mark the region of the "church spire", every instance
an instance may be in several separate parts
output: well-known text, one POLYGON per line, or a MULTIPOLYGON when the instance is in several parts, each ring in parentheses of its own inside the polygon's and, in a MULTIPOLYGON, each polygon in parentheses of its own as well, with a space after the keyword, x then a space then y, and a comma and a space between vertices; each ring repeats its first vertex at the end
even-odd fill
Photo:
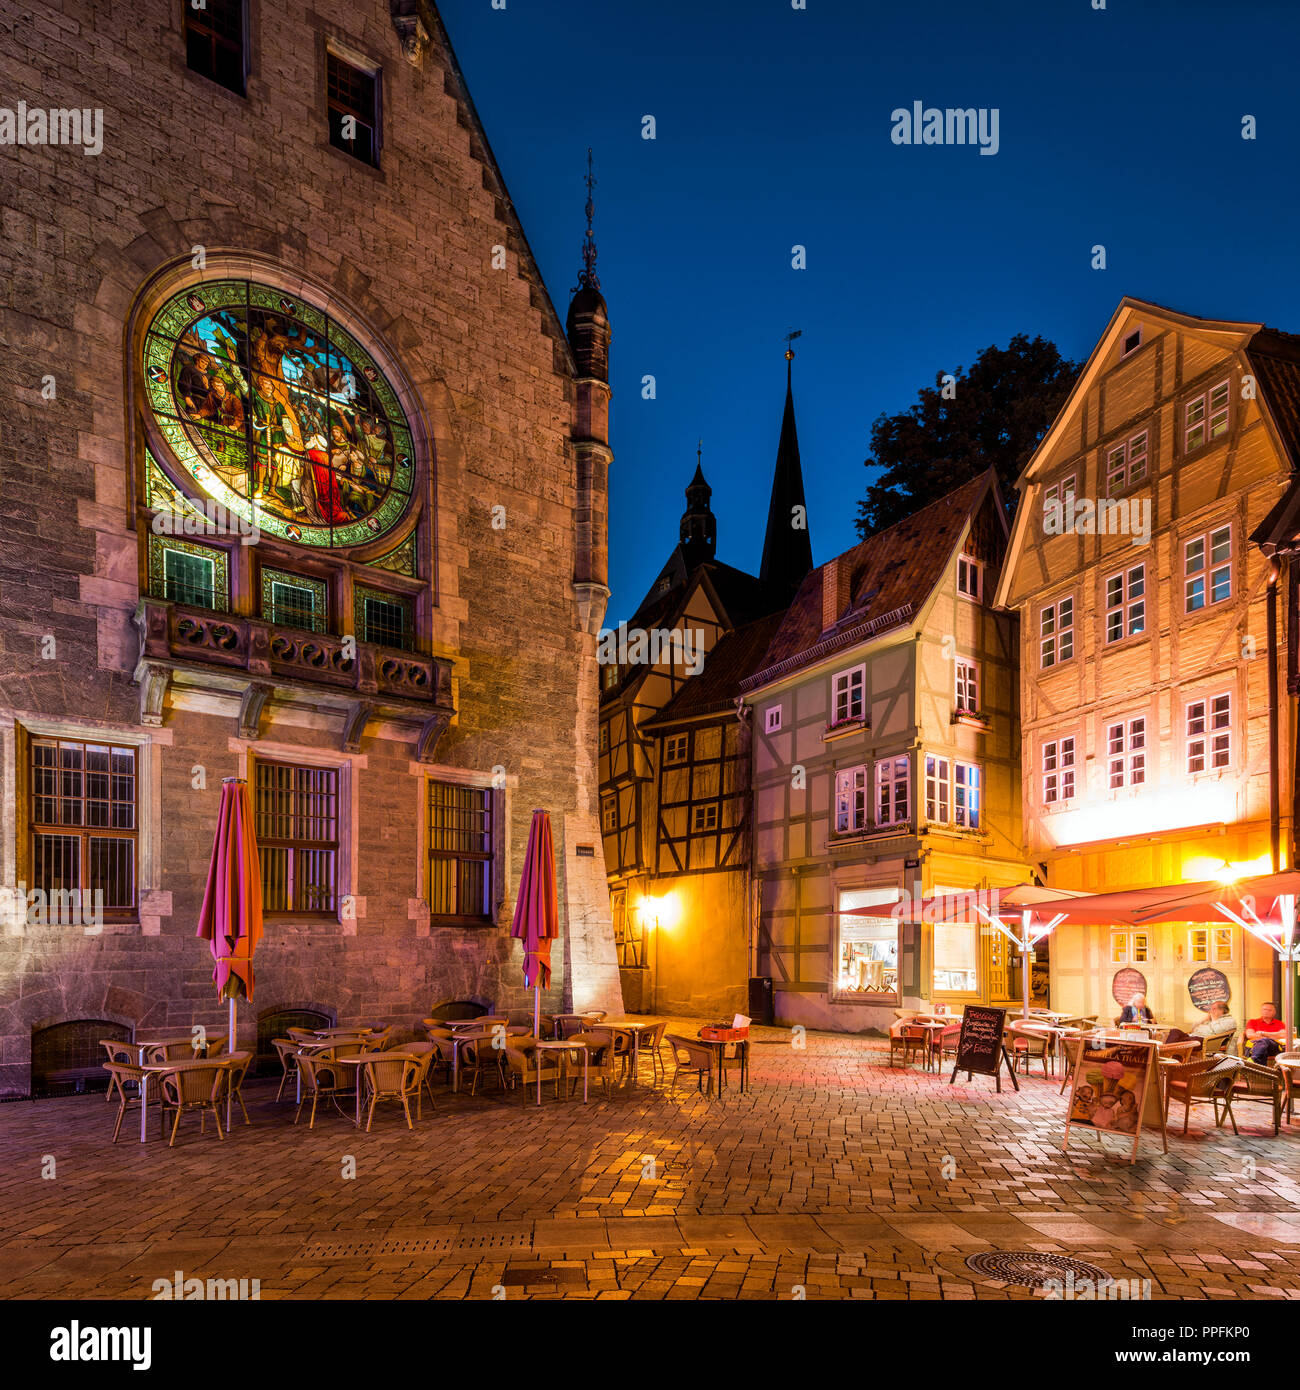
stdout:
POLYGON ((782 425, 774 473, 759 577, 775 591, 792 598, 802 580, 811 570, 813 565, 792 392, 793 340, 802 335, 793 330, 787 337, 787 388, 782 425))
POLYGON ((679 534, 683 556, 688 572, 705 562, 715 559, 716 545, 716 519, 710 505, 712 490, 702 474, 702 439, 697 448, 697 469, 685 492, 687 507, 681 518, 679 534))
POLYGON ((578 274, 578 284, 573 291, 566 324, 567 334, 580 377, 607 382, 609 349, 612 336, 606 304, 601 292, 596 267, 597 252, 593 228, 595 179, 592 170, 592 149, 587 150, 586 197, 585 209, 586 227, 582 251, 583 268, 578 274))

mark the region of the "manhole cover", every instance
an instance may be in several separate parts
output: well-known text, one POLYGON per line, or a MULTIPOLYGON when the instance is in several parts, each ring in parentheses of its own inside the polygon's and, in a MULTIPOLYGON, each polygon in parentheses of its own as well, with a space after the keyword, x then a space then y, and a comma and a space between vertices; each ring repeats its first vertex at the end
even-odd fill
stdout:
POLYGON ((1071 1271, 1076 1279, 1105 1280, 1109 1278, 1104 1270, 1077 1259, 1053 1253, 984 1251, 971 1255, 965 1261, 967 1267, 979 1274, 1014 1284, 1034 1288, 1039 1287, 1051 1279, 1060 1279, 1071 1271))

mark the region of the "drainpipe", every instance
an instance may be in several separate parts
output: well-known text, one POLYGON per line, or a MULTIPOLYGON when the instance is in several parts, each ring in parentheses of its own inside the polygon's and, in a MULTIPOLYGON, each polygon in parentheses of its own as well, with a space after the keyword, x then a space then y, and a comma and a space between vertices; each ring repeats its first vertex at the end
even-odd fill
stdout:
MULTIPOLYGON (((1280 807, 1278 651, 1277 630, 1277 593, 1280 562, 1275 553, 1270 559, 1266 593, 1268 668, 1269 803, 1271 868, 1275 874, 1280 870, 1280 807)), ((1279 999, 1282 991, 1282 961, 1275 955, 1273 963, 1272 996, 1279 999)))

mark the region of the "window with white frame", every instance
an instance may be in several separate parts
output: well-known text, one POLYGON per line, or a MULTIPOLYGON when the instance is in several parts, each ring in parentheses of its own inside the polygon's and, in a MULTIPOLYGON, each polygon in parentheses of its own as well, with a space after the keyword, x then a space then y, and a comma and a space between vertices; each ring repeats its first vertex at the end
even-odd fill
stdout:
POLYGON ((876 823, 880 826, 906 824, 910 818, 910 759, 906 755, 879 761, 876 765, 877 815, 876 823))
POLYGON ((841 834, 864 830, 867 825, 867 769, 865 765, 838 770, 836 774, 836 795, 835 824, 836 832, 841 834))
POLYGON ((694 832, 699 833, 716 830, 718 822, 718 808, 716 803, 711 802, 694 806, 692 828, 694 832))
POLYGON ((1108 783, 1111 790, 1143 784, 1145 780, 1145 717, 1112 723, 1107 726, 1108 783))
POLYGON ((956 762, 953 771, 953 796, 954 822, 959 828, 978 829, 981 822, 981 770, 978 765, 956 762))
POLYGON ((1233 934, 1231 927, 1208 927, 1189 929, 1189 957, 1193 963, 1231 964, 1233 957, 1233 934))
POLYGON ((1184 407, 1184 453, 1189 453, 1227 432, 1229 424, 1230 383, 1226 380, 1185 402, 1184 407))
POLYGON ((1232 593, 1232 535, 1230 526, 1224 526, 1184 542, 1184 575, 1185 611, 1192 612, 1229 599, 1232 593))
POLYGON ((775 705, 768 708, 765 712, 765 732, 770 734, 780 730, 782 726, 783 714, 783 706, 775 705))
POLYGON ((1043 668, 1048 668, 1073 657, 1074 617, 1072 596, 1067 596, 1040 610, 1040 663, 1043 668))
POLYGON ((665 764, 671 764, 681 763, 687 761, 689 746, 689 734, 683 733, 668 736, 665 740, 665 764))
POLYGON ((860 666, 837 674, 832 678, 832 696, 833 724, 837 725, 863 719, 865 707, 865 666, 860 666))
POLYGON ((1106 451, 1106 474, 1108 495, 1113 496, 1142 481, 1147 475, 1148 431, 1143 429, 1126 440, 1118 442, 1106 451))
POLYGON ((1186 708, 1186 728, 1187 770, 1190 775, 1227 768, 1231 765, 1231 695, 1227 693, 1189 702, 1186 708))
POLYGON ((1137 964, 1146 963, 1149 957, 1147 932, 1114 932, 1111 937, 1111 964, 1137 964))
POLYGON ((958 713, 976 714, 979 708, 978 689, 978 667, 974 661, 959 657, 955 662, 955 707, 958 713))
POLYGON ((1145 565, 1137 565, 1106 579, 1106 642, 1111 643, 1143 632, 1145 627, 1145 565))
POLYGON ((1075 738, 1070 736, 1054 740, 1045 741, 1042 746, 1042 778, 1044 803, 1050 805, 1072 800, 1075 794, 1075 738))
POLYGON ((1044 494, 1044 511, 1049 507, 1057 506, 1067 511, 1076 492, 1076 475, 1071 474, 1046 488, 1044 494))
POLYGON ((949 824, 951 817, 951 765, 949 759, 933 755, 927 755, 925 761, 926 790, 926 818, 930 823, 949 824))
POLYGON ((983 593, 983 564, 972 556, 963 554, 958 557, 957 568, 957 591, 977 602, 981 601, 983 593))

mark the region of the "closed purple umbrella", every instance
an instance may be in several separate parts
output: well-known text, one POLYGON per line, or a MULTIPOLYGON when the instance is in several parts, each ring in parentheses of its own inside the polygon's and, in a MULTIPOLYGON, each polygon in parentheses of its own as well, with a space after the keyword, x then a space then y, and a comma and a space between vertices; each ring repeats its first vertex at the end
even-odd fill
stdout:
POLYGON ((545 810, 535 809, 533 814, 527 851, 521 877, 510 935, 523 941, 524 953, 523 967, 525 984, 535 990, 534 1032, 540 1039, 540 991, 549 986, 551 975, 551 944, 559 935, 557 890, 553 846, 549 817, 545 810))

